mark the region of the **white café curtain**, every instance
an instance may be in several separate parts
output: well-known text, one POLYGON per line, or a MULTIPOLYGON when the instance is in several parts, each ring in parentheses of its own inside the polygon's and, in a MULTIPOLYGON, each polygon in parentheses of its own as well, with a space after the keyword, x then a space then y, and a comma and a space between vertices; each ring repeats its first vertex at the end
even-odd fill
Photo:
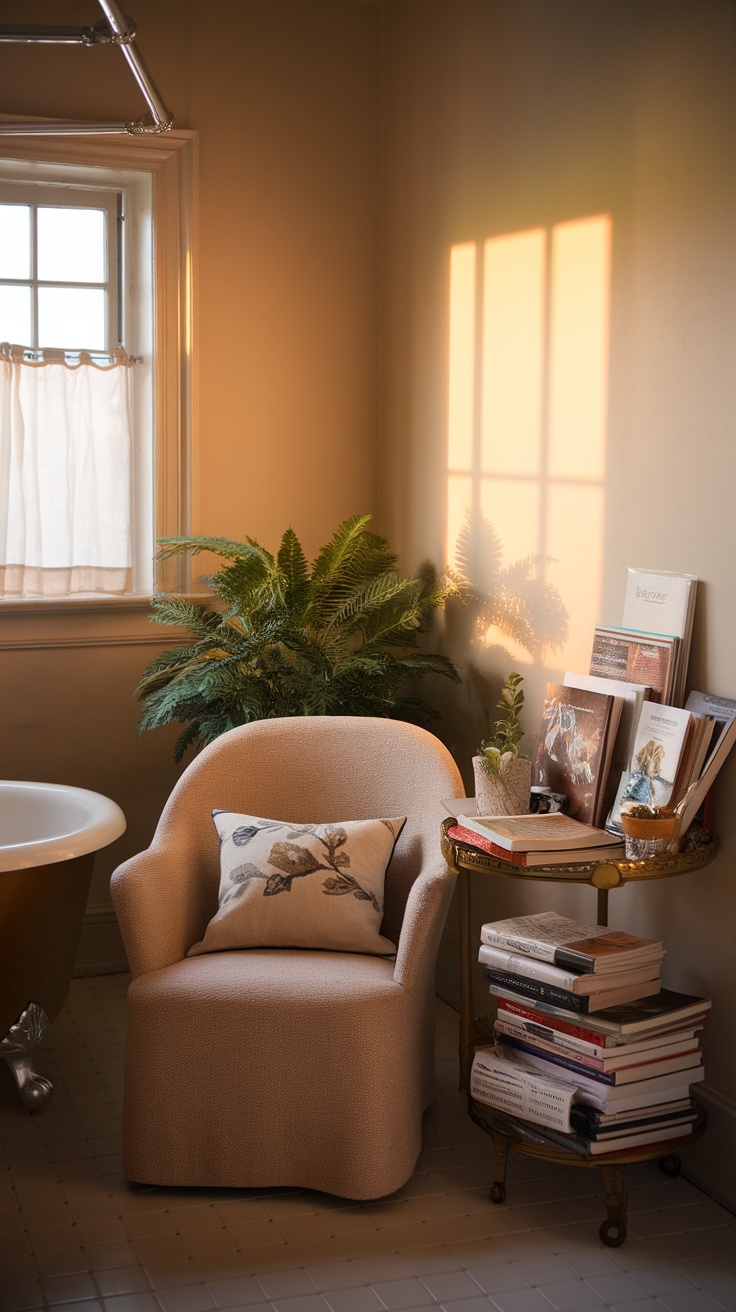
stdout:
POLYGON ((58 597, 81 593, 124 594, 132 589, 131 432, 128 384, 130 357, 121 351, 102 356, 58 351, 31 352, 23 347, 0 345, 0 595, 58 597))

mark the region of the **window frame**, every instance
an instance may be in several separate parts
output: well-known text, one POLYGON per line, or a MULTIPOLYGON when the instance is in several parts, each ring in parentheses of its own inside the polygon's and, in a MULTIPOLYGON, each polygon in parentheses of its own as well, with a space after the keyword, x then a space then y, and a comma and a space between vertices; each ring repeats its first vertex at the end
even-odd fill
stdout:
MULTIPOLYGON (((63 179, 65 168, 78 186, 85 167, 106 171, 113 186, 115 174, 150 177, 152 204, 150 235, 153 276, 153 331, 150 346, 150 381, 153 422, 151 505, 138 507, 140 515, 152 517, 154 538, 191 533, 194 442, 197 386, 195 359, 195 300, 197 253, 196 189, 198 162, 198 134, 190 130, 175 130, 163 136, 138 136, 119 139, 3 138, 0 144, 0 161, 4 172, 17 174, 17 181, 63 179)), ((70 596, 62 599, 16 598, 0 599, 0 614, 142 607, 149 605, 151 592, 135 591, 119 598, 70 596)), ((153 591, 188 594, 190 587, 189 558, 183 557, 154 564, 153 591)), ((140 351, 140 342, 132 335, 134 354, 140 351)), ((129 266, 126 277, 135 276, 129 266)))
MULTIPOLYGON (((104 321, 106 341, 103 347, 95 348, 83 345, 75 349, 99 350, 101 354, 112 352, 122 346, 125 330, 124 297, 121 293, 124 276, 124 184, 118 186, 105 183, 93 188, 79 184, 38 179, 10 180, 0 177, 0 204, 27 206, 33 211, 30 238, 30 272, 28 277, 20 278, 1 277, 0 283, 27 286, 31 293, 31 340, 17 345, 28 345, 31 350, 47 349, 39 345, 39 292, 48 287, 88 287, 105 292, 106 300, 104 321), (95 282, 86 282, 80 279, 43 279, 39 273, 38 238, 39 211, 50 208, 99 210, 105 214, 105 277, 95 282)), ((54 343, 54 347, 65 348, 63 343, 54 343)))

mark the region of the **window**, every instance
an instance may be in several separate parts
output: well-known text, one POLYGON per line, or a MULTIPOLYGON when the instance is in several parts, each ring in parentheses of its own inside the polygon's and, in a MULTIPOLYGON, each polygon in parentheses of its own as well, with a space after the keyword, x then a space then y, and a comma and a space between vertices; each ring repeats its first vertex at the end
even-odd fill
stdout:
POLYGON ((167 564, 165 577, 155 577, 155 538, 189 530, 188 456, 191 430, 191 383, 194 133, 120 143, 3 142, 0 167, 0 473, 0 595, 8 598, 148 596, 158 588, 186 590, 188 580, 167 564))
POLYGON ((118 235, 124 220, 124 191, 90 191, 36 184, 0 184, 0 340, 33 348, 55 348, 107 352, 124 345, 122 306, 119 291, 123 283, 122 246, 118 235))

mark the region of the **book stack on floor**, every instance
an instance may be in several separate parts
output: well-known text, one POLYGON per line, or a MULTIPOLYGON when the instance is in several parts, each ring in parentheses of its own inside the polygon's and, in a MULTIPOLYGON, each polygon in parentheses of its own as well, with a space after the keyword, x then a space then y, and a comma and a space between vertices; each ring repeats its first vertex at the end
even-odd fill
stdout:
POLYGON ((473 1062, 470 1093, 475 1100, 533 1123, 549 1138, 585 1156, 627 1151, 686 1136, 698 1114, 689 1091, 704 1078, 700 1032, 711 1007, 708 1000, 661 989, 660 969, 664 951, 663 944, 599 926, 584 925, 549 911, 483 925, 479 958, 498 1006, 494 1045, 478 1049, 473 1062))

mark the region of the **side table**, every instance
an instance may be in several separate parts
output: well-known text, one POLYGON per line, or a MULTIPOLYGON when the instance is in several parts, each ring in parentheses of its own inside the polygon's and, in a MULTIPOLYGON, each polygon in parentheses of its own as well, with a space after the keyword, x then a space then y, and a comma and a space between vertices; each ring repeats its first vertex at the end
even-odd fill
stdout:
MULTIPOLYGON (((441 826, 441 847, 448 866, 458 875, 460 971, 460 1035, 459 1052, 460 1086, 467 1094, 475 1045, 492 1041, 493 1027, 490 1017, 473 1015, 472 972, 477 955, 472 944, 470 877, 472 871, 540 882, 590 883, 597 891, 597 924, 608 924, 608 891, 631 881, 665 878, 703 868, 713 860, 718 844, 712 839, 675 854, 665 854, 639 862, 625 860, 577 863, 572 858, 567 864, 545 867, 520 867, 449 836, 448 831, 458 820, 448 817, 441 826)), ((492 1202, 504 1203, 506 1162, 509 1146, 526 1155, 586 1168, 595 1167, 600 1171, 608 1214, 599 1231, 603 1244, 617 1247, 626 1238, 626 1198, 624 1172, 626 1164, 659 1158, 664 1172, 675 1175, 680 1169, 679 1152, 697 1140, 705 1129, 706 1117, 701 1110, 690 1134, 662 1145, 586 1157, 545 1138, 539 1128, 469 1098, 469 1115, 493 1140, 499 1174, 489 1190, 492 1202)))

